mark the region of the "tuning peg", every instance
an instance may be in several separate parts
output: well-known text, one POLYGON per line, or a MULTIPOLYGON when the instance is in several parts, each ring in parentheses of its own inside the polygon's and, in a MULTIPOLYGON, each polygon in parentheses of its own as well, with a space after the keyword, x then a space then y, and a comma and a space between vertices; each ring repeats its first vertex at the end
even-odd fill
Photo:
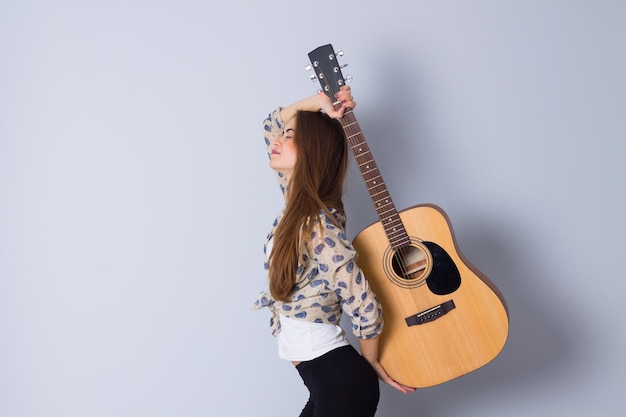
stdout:
POLYGON ((336 53, 337 56, 342 56, 344 55, 344 51, 342 50, 338 50, 336 53))
POLYGON ((310 63, 306 65, 305 68, 308 72, 309 71, 312 70, 312 66, 310 63))
POLYGON ((340 69, 344 68, 349 64, 343 64, 345 65, 341 65, 338 67, 333 67, 333 71, 336 73, 337 73, 341 70, 340 69))
POLYGON ((348 75, 345 77, 345 81, 347 82, 351 82, 353 79, 354 78, 350 75, 348 75))
POLYGON ((317 77, 316 74, 311 74, 310 76, 310 80, 313 82, 316 82, 317 81, 317 77))

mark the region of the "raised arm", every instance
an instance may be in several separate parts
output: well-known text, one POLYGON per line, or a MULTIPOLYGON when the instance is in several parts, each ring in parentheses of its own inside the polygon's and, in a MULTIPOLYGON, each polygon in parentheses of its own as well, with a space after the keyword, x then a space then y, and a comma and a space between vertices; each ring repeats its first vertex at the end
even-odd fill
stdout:
MULTIPOLYGON (((294 117, 299 110, 308 111, 323 111, 331 117, 338 118, 342 118, 346 108, 354 108, 356 104, 352 96, 350 86, 343 86, 340 91, 336 94, 336 100, 342 104, 336 111, 331 100, 322 92, 298 101, 286 107, 280 107, 269 114, 263 123, 264 135, 267 153, 269 157, 274 141, 281 137, 284 132, 284 126, 288 121, 294 117)), ((281 174, 276 171, 276 177, 283 193, 285 192, 287 184, 286 178, 281 174)))
POLYGON ((335 94, 336 101, 340 102, 341 106, 336 110, 327 95, 321 92, 296 102, 280 110, 280 117, 283 122, 288 122, 299 110, 310 111, 323 111, 331 117, 334 118, 341 118, 346 108, 350 108, 354 109, 356 105, 351 93, 351 88, 348 86, 343 86, 338 93, 335 94))

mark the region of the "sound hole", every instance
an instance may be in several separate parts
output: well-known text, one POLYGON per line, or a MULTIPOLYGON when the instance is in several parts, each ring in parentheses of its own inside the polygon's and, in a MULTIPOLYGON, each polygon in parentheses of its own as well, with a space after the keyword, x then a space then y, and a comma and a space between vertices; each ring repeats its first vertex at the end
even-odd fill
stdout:
POLYGON ((413 246, 409 246, 400 249, 394 254, 392 264, 394 272, 400 277, 407 280, 418 280, 424 276, 428 263, 427 256, 423 249, 413 246))
POLYGON ((461 277, 460 272, 451 256, 440 246, 433 242, 421 241, 412 237, 410 245, 395 250, 389 246, 385 252, 384 259, 384 269, 387 276, 394 284, 407 289, 419 287, 426 283, 431 292, 438 295, 447 295, 457 290, 461 284, 461 277))
POLYGON ((428 248, 421 242, 416 240, 412 240, 410 245, 395 250, 388 248, 385 255, 385 268, 388 278, 397 285, 406 288, 414 288, 423 285, 426 281, 432 269, 432 256, 428 248))

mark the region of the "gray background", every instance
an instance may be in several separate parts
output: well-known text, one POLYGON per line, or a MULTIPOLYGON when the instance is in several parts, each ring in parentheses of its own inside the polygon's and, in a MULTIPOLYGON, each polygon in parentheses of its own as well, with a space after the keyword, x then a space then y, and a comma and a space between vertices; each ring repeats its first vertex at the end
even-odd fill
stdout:
MULTIPOLYGON (((317 91, 304 69, 309 51, 327 42, 342 50, 358 105, 355 112, 398 208, 429 202, 442 206, 450 216, 461 251, 502 289, 510 309, 511 334, 503 352, 489 365, 454 381, 404 396, 383 386, 378 416, 619 416, 624 410, 624 300, 626 80, 626 4, 622 1, 353 1, 50 1, 2 0, 0 8, 0 416, 296 416, 306 400, 306 391, 293 367, 276 357, 275 342, 267 330, 269 312, 250 312, 251 303, 264 284, 261 243, 282 201, 262 147, 261 122, 269 111, 317 91)), ((350 237, 377 219, 357 170, 350 169, 346 199, 350 237)))

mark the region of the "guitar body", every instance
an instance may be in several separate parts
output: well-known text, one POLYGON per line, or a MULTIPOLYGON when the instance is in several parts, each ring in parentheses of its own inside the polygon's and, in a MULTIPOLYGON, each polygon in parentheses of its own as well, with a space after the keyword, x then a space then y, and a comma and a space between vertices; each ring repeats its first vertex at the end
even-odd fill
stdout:
MULTIPOLYGON (((357 165, 362 175, 380 221, 368 227, 356 236, 353 243, 359 255, 357 261, 382 305, 385 324, 379 346, 379 360, 390 376, 399 383, 416 388, 422 388, 440 384, 476 370, 494 359, 504 347, 508 334, 509 324, 506 303, 495 285, 467 261, 457 249, 449 221, 444 211, 433 205, 419 205, 398 213, 352 109, 347 108, 340 120, 357 165)), ((324 92, 333 100, 335 94, 345 83, 336 54, 331 45, 324 45, 309 53, 311 64, 324 92)))
POLYGON ((381 222, 371 225, 356 236, 353 243, 359 254, 358 263, 383 306, 384 327, 379 346, 379 360, 390 376, 402 384, 417 388, 433 386, 466 374, 486 364, 496 357, 503 348, 507 338, 509 325, 506 304, 496 287, 474 267, 465 260, 456 247, 452 230, 446 214, 436 206, 420 205, 399 212, 402 222, 413 243, 429 252, 434 250, 439 253, 427 253, 430 264, 425 269, 425 274, 413 284, 395 273, 391 264, 394 250, 390 246, 381 222), (427 282, 432 279, 440 282, 434 290, 447 293, 446 286, 454 290, 447 294, 434 294, 427 282), (415 321, 425 321, 420 324, 408 325, 405 319, 424 312, 423 316, 415 321), (455 305, 445 313, 432 309, 445 303, 450 308, 450 300, 455 305), (455 265, 442 265, 451 262, 455 265), (446 280, 454 281, 451 285, 446 280))

